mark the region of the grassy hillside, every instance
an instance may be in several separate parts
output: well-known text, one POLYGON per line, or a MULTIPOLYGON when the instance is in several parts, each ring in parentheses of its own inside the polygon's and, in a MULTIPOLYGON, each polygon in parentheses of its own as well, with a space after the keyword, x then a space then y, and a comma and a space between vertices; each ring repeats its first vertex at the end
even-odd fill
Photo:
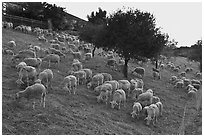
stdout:
MULTIPOLYGON (((35 110, 32 109, 32 103, 22 99, 20 102, 16 102, 13 95, 20 90, 15 83, 18 77, 17 73, 10 60, 12 58, 8 55, 2 55, 2 134, 24 134, 28 135, 33 134, 46 135, 50 134, 54 135, 65 134, 121 134, 138 134, 136 135, 145 134, 160 134, 167 135, 178 134, 179 129, 182 119, 184 107, 186 100, 186 93, 183 91, 173 89, 173 86, 169 82, 170 76, 173 74, 167 70, 161 70, 162 79, 158 81, 154 80, 153 81, 151 68, 153 67, 150 63, 143 66, 146 70, 144 81, 145 85, 145 89, 152 88, 156 96, 160 97, 161 101, 164 105, 164 109, 163 116, 158 119, 158 124, 155 126, 146 126, 143 119, 132 119, 130 114, 132 110, 133 100, 129 99, 125 107, 121 106, 121 110, 112 109, 104 104, 98 104, 96 101, 96 96, 92 91, 87 89, 85 85, 80 85, 77 89, 76 95, 70 95, 62 90, 59 86, 60 83, 67 74, 71 67, 72 56, 67 56, 57 69, 53 64, 51 68, 54 73, 53 88, 46 97, 46 108, 41 108, 38 103, 35 110)), ((7 42, 11 40, 15 40, 17 44, 17 48, 15 53, 21 49, 25 49, 27 44, 30 43, 34 45, 39 45, 40 42, 33 35, 28 35, 13 31, 2 29, 2 46, 5 47, 7 42)), ((184 134, 203 134, 200 130, 202 115, 197 116, 197 114, 201 114, 201 111, 197 112, 195 108, 196 101, 192 99, 189 103, 186 115, 185 124, 186 129, 184 134)), ((86 63, 82 61, 84 68, 89 68, 93 70, 94 74, 98 72, 108 72, 114 77, 112 78, 118 80, 124 78, 121 72, 114 71, 105 66, 107 60, 96 55, 93 59, 86 63)), ((175 63, 178 64, 186 62, 185 58, 177 58, 175 63)), ((196 63, 193 63, 194 73, 198 69, 196 63)), ((138 65, 131 63, 129 65, 130 69, 138 65)), ((46 47, 50 44, 45 43, 41 43, 42 47, 46 47)), ((46 68, 47 64, 43 62, 42 69, 46 68)), ((186 75, 190 78, 193 77, 193 73, 186 75)))

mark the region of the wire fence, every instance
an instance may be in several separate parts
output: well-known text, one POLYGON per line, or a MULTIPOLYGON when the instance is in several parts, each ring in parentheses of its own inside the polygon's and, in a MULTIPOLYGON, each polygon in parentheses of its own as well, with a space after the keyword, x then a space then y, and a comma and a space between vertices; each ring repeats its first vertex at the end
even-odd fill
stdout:
POLYGON ((48 23, 46 22, 41 21, 37 20, 30 19, 22 17, 10 15, 5 14, 7 15, 2 14, 2 21, 12 22, 13 24, 14 29, 16 26, 22 25, 31 26, 32 28, 39 27, 43 29, 48 29, 48 23))

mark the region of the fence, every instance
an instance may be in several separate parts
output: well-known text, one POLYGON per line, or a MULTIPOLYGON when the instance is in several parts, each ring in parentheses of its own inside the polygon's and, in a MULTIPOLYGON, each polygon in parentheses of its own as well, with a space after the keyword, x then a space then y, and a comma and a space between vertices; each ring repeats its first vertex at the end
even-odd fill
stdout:
POLYGON ((32 28, 39 27, 43 29, 48 29, 48 23, 46 22, 41 21, 37 20, 30 19, 22 17, 10 15, 6 15, 2 14, 2 21, 12 22, 14 27, 21 25, 31 26, 32 28))

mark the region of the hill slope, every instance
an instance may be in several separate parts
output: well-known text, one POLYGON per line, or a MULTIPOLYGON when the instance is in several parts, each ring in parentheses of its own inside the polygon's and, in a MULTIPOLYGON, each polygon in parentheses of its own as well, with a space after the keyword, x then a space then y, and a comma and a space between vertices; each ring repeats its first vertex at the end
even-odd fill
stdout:
MULTIPOLYGON (((37 104, 36 110, 32 110, 31 104, 32 103, 22 99, 19 103, 14 100, 14 94, 20 90, 15 83, 18 77, 15 69, 11 63, 9 55, 3 55, 2 58, 2 134, 24 134, 28 135, 33 134, 38 134, 42 135, 47 134, 105 134, 163 134, 178 134, 178 130, 181 124, 186 95, 185 91, 174 90, 172 85, 168 82, 171 74, 168 70, 162 70, 162 80, 157 81, 152 79, 151 69, 152 65, 149 64, 144 66, 146 70, 144 81, 145 85, 145 89, 152 88, 156 96, 159 96, 164 105, 164 109, 163 116, 158 119, 158 124, 155 126, 146 126, 143 119, 132 119, 130 114, 132 110, 133 101, 129 99, 125 107, 121 106, 121 110, 112 109, 104 104, 98 104, 96 101, 96 96, 93 92, 88 90, 85 85, 79 86, 77 89, 76 95, 70 95, 64 91, 58 86, 66 75, 66 72, 70 70, 70 65, 72 60, 71 56, 66 57, 62 62, 59 67, 53 66, 51 68, 54 73, 53 88, 46 97, 46 108, 44 109, 37 104)), ((15 53, 21 49, 25 49, 27 44, 30 43, 37 46, 40 42, 32 35, 28 35, 13 31, 3 29, 2 36, 2 46, 4 47, 9 40, 15 40, 18 46, 15 53)), ((89 68, 93 70, 94 74, 98 72, 107 72, 111 74, 115 80, 124 79, 122 73, 114 71, 105 66, 106 60, 107 59, 97 56, 87 63, 83 62, 84 68, 89 68)), ((188 110, 186 116, 187 126, 192 125, 196 128, 191 131, 185 131, 186 134, 201 134, 198 130, 198 125, 192 123, 197 116, 197 113, 195 107, 196 100, 189 102, 188 110)), ((178 58, 175 63, 183 63, 187 60, 183 58, 178 58)), ((129 64, 130 69, 138 65, 131 63, 129 64)), ((43 62, 42 69, 46 68, 47 64, 43 62)), ((42 43, 42 46, 46 47, 50 44, 42 43)), ((194 69, 198 69, 195 63, 193 65, 194 69)), ((192 77, 194 74, 188 74, 188 77, 192 77)), ((199 116, 198 122, 201 118, 199 116)))

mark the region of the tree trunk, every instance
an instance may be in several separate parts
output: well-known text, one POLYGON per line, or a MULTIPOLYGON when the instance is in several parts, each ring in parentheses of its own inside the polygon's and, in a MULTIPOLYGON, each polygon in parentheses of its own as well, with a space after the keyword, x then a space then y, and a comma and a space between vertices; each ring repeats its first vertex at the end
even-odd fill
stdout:
POLYGON ((94 57, 94 53, 96 49, 96 46, 94 46, 92 53, 93 58, 94 57))
POLYGON ((125 62, 123 72, 125 78, 128 78, 128 61, 130 60, 125 58, 125 62))

